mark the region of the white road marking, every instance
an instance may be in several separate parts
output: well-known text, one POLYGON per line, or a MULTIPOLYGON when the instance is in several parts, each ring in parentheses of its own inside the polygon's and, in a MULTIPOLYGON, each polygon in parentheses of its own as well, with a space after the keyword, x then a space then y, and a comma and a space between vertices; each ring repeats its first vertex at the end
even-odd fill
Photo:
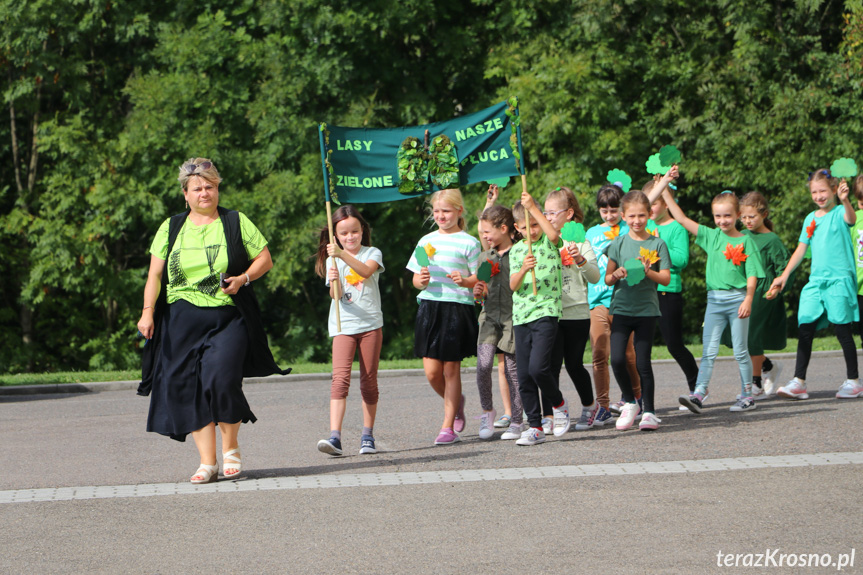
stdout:
POLYGON ((493 469, 453 470, 422 472, 368 473, 360 474, 332 474, 254 479, 224 480, 205 485, 193 485, 189 482, 133 485, 98 486, 10 490, 0 491, 0 504, 57 501, 63 501, 255 491, 332 488, 370 487, 488 481, 635 475, 747 470, 786 467, 803 467, 863 464, 863 451, 813 454, 692 460, 583 465, 493 469))

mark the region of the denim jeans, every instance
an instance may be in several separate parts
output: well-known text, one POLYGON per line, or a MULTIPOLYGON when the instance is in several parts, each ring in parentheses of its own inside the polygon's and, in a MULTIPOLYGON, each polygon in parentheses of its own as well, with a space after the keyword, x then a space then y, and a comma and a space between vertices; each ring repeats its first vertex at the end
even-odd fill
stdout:
POLYGON ((748 332, 749 318, 742 319, 738 317, 738 310, 747 292, 743 289, 713 290, 708 292, 708 299, 703 328, 703 353, 699 370, 696 391, 705 394, 712 375, 714 361, 717 355, 722 334, 729 323, 734 353, 739 368, 741 384, 741 395, 751 397, 751 389, 753 368, 748 349, 748 332))

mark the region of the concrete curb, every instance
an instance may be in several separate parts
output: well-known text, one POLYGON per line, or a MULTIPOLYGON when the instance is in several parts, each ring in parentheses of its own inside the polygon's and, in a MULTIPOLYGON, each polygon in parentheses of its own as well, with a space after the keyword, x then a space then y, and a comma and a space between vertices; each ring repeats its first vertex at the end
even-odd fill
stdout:
MULTIPOLYGON (((136 391, 139 384, 138 380, 131 381, 97 382, 11 386, 0 386, 0 396, 23 396, 27 395, 91 393, 111 391, 136 391)), ((269 383, 292 383, 322 381, 328 381, 332 378, 330 373, 318 373, 316 374, 295 374, 248 378, 244 380, 244 384, 269 383)), ((397 370, 383 370, 378 373, 379 378, 392 378, 422 375, 423 369, 399 369, 397 370)), ((842 357, 841 350, 813 352, 812 357, 842 357)), ((796 358, 796 353, 769 354, 771 358, 796 358)), ((473 366, 461 369, 462 374, 473 374, 477 371, 473 366)), ((719 356, 715 361, 734 361, 733 356, 719 356)), ((673 359, 653 360, 653 363, 673 363, 673 359)), ((354 371, 351 378, 359 378, 359 372, 354 371)), ((591 365, 585 364, 586 368, 590 369, 591 365)), ((861 355, 860 349, 857 356, 861 355)))

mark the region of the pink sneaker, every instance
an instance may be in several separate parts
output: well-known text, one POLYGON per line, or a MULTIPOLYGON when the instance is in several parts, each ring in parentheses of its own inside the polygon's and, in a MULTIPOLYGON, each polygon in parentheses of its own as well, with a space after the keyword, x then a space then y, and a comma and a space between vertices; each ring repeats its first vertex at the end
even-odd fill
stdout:
POLYGON ((778 389, 776 393, 777 396, 788 399, 802 400, 810 398, 807 391, 805 382, 801 381, 797 377, 793 377, 785 386, 778 389))
POLYGON ((854 380, 845 380, 836 395, 836 398, 841 399, 845 399, 858 398, 863 396, 863 386, 860 385, 859 379, 854 380))
POLYGON ((434 443, 436 445, 450 445, 461 441, 459 435, 450 428, 445 428, 441 430, 434 443))
POLYGON ((464 431, 466 424, 464 407, 465 409, 465 397, 462 393, 460 406, 457 412, 454 422, 453 428, 455 432, 459 433, 464 431))

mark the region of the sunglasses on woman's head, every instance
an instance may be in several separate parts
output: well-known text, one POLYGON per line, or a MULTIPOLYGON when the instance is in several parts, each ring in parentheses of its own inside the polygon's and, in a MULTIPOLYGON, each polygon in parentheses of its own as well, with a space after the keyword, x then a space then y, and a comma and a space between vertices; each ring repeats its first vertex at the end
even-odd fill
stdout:
POLYGON ((206 161, 199 164, 189 163, 183 165, 182 168, 186 173, 190 175, 194 175, 200 167, 201 172, 202 171, 212 168, 213 164, 208 161, 206 161))

